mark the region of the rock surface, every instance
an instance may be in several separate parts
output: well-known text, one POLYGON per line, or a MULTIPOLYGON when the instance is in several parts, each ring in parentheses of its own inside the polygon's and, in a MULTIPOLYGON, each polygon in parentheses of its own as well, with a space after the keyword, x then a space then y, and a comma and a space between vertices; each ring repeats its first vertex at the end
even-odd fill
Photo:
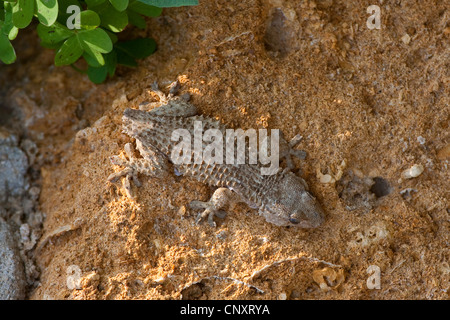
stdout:
POLYGON ((23 263, 20 258, 18 246, 17 247, 18 240, 13 231, 11 226, 2 219, 0 217, 0 300, 16 300, 25 298, 25 291, 26 281, 23 267, 23 263))

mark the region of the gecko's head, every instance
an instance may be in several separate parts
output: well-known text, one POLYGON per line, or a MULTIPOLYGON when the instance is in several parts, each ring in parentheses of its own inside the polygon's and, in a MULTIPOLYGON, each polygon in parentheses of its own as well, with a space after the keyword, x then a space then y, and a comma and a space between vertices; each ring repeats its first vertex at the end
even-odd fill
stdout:
POLYGON ((324 218, 323 210, 315 198, 308 192, 306 183, 300 178, 291 172, 287 172, 279 182, 276 188, 272 190, 274 199, 277 199, 273 205, 267 206, 270 212, 265 215, 267 221, 282 226, 290 226, 304 228, 313 228, 317 227, 323 222, 324 218))

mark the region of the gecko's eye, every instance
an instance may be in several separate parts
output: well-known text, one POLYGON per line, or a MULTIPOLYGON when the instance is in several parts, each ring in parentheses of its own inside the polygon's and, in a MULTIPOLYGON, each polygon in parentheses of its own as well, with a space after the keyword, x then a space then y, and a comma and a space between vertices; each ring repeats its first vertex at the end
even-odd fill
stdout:
POLYGON ((290 217, 289 220, 292 224, 299 224, 300 222, 298 219, 290 217))

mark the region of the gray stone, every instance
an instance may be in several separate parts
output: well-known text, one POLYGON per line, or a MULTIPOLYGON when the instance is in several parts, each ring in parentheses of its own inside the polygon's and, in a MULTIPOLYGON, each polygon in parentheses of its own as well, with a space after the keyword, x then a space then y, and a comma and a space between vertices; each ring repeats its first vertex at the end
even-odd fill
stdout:
POLYGON ((28 181, 26 174, 29 166, 27 156, 17 145, 18 144, 17 137, 11 134, 5 133, 4 131, 0 133, 0 203, 4 203, 10 197, 19 197, 23 195, 25 191, 29 188, 28 181))
POLYGON ((16 300, 25 298, 25 289, 26 283, 23 265, 19 255, 19 251, 17 245, 16 237, 15 237, 11 226, 0 218, 0 300, 16 300))

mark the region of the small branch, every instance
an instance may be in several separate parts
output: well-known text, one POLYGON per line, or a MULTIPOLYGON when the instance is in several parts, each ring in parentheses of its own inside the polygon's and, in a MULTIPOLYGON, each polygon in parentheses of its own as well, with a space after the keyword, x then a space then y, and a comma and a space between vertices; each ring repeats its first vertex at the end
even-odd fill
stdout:
POLYGON ((212 276, 203 278, 184 287, 181 291, 182 291, 188 288, 193 285, 197 284, 203 281, 204 280, 210 280, 212 279, 222 281, 231 281, 238 284, 243 285, 249 288, 251 288, 257 291, 258 293, 262 294, 266 293, 263 290, 255 286, 242 281, 234 278, 229 277, 225 277, 217 276, 212 276))
POLYGON ((313 257, 303 256, 299 256, 297 257, 291 257, 277 261, 265 266, 262 268, 256 271, 250 276, 249 280, 251 280, 256 277, 258 276, 264 271, 270 268, 270 267, 278 265, 282 263, 293 261, 302 260, 306 260, 312 262, 325 264, 331 267, 342 268, 342 266, 331 263, 324 260, 318 259, 313 257))

